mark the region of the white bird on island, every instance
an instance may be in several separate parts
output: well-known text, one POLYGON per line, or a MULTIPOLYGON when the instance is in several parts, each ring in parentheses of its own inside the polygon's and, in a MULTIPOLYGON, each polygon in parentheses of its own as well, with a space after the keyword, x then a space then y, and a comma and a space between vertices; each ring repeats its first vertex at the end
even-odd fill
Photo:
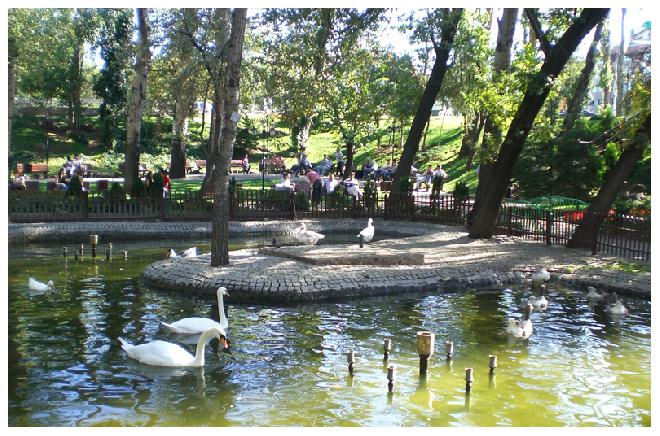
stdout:
POLYGON ((587 289, 588 291, 587 295, 587 299, 592 300, 601 300, 606 297, 605 293, 591 286, 590 285, 587 289))
POLYGON ((204 354, 207 341, 214 337, 220 341, 224 348, 229 348, 224 330, 213 327, 203 332, 200 337, 197 343, 196 352, 194 356, 179 345, 163 341, 157 340, 146 344, 134 345, 130 344, 121 338, 118 338, 122 347, 130 357, 142 363, 155 366, 180 367, 199 367, 204 366, 205 362, 204 354))
POLYGON ((527 338, 531 335, 533 331, 533 327, 532 322, 530 318, 533 308, 531 304, 528 304, 525 310, 522 321, 518 321, 512 318, 507 320, 507 324, 506 333, 511 335, 515 337, 523 338, 527 338))
POLYGON ((534 285, 539 285, 550 280, 550 274, 543 267, 532 274, 532 278, 531 276, 533 286, 534 285))
POLYGON ((612 292, 608 297, 608 305, 606 309, 607 313, 611 315, 624 315, 628 314, 628 310, 618 299, 616 293, 612 292))
POLYGON ((176 254, 175 250, 170 248, 168 252, 168 257, 170 258, 174 258, 178 257, 177 252, 176 254))
POLYGON ((293 234, 293 236, 296 240, 296 241, 305 245, 315 245, 319 240, 324 238, 326 236, 324 235, 307 229, 305 222, 301 222, 300 226, 296 230, 293 234))
POLYGON ((196 334, 201 333, 211 328, 218 328, 223 330, 223 332, 228 328, 229 324, 224 309, 224 301, 223 296, 228 296, 227 289, 224 287, 219 287, 217 291, 217 295, 219 311, 219 315, 220 323, 214 320, 209 318, 193 317, 189 318, 185 318, 170 324, 161 321, 161 324, 166 328, 175 333, 184 334, 196 334))
POLYGON ((185 250, 181 253, 181 257, 187 258, 190 257, 197 257, 198 255, 197 247, 192 247, 185 250))
POLYGON ((42 292, 51 290, 54 288, 54 284, 52 280, 50 280, 46 283, 43 283, 38 281, 31 277, 30 276, 28 283, 29 289, 37 291, 42 291, 42 292))
POLYGON ((545 296, 545 285, 541 285, 541 295, 538 297, 533 295, 528 298, 528 304, 531 304, 535 310, 545 310, 548 305, 548 301, 545 296))
POLYGON ((358 238, 362 235, 364 243, 365 242, 369 242, 373 239, 374 235, 374 232, 373 219, 369 217, 367 227, 362 230, 357 236, 358 238))

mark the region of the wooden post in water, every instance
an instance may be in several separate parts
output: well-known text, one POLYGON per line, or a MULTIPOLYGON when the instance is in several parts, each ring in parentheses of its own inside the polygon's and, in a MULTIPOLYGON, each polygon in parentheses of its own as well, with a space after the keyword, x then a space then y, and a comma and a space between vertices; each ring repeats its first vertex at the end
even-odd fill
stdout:
POLYGON ((473 373, 473 368, 466 368, 465 371, 465 379, 466 385, 465 387, 466 395, 469 395, 471 391, 472 384, 474 380, 473 373))
POLYGON ((497 368, 497 356, 495 355, 489 355, 489 373, 492 374, 495 372, 495 368, 497 368))
POLYGON ((353 365, 355 362, 355 358, 354 351, 351 350, 347 355, 348 370, 350 375, 353 376, 353 372, 354 370, 353 365))
POLYGON ((393 388, 394 378, 395 380, 395 367, 391 364, 388 368, 387 374, 388 384, 388 392, 392 392, 393 388))
POLYGON ((97 253, 98 235, 89 235, 89 242, 90 240, 92 258, 95 258, 97 253))
POLYGON ((79 247, 79 253, 81 257, 84 255, 84 244, 80 244, 79 247))
POLYGON ((68 253, 68 249, 67 247, 63 247, 63 257, 66 258, 68 253))
POLYGON ((447 359, 447 360, 451 360, 453 355, 454 348, 453 345, 453 341, 445 341, 445 351, 447 359))
POLYGON ((384 360, 387 361, 391 350, 391 339, 387 338, 385 338, 383 342, 383 346, 384 360))
POLYGON ((428 366, 428 362, 434 350, 434 341, 435 337, 434 333, 426 331, 418 331, 416 335, 417 339, 417 350, 420 360, 420 374, 425 375, 427 372, 428 366))

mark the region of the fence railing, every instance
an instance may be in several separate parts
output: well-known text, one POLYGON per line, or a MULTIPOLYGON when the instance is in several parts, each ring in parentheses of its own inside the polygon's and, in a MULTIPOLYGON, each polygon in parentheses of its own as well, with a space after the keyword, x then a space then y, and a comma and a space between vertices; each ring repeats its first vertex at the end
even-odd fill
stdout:
MULTIPOLYGON (((230 196, 230 219, 237 220, 316 218, 376 218, 434 222, 463 225, 475 200, 471 197, 456 197, 447 194, 437 195, 432 194, 364 196, 358 199, 346 194, 326 194, 310 199, 306 194, 271 190, 264 191, 237 189, 230 196)), ((84 192, 78 196, 70 196, 57 192, 9 192, 9 217, 12 222, 120 220, 211 220, 213 211, 213 198, 189 191, 172 192, 169 198, 147 196, 136 198, 114 196, 109 192, 84 192)), ((497 220, 496 234, 511 235, 542 242, 548 245, 566 245, 587 212, 579 210, 545 209, 532 206, 528 203, 507 200, 503 203, 497 220)), ((609 214, 604 218, 592 251, 650 262, 651 248, 651 218, 609 214)))

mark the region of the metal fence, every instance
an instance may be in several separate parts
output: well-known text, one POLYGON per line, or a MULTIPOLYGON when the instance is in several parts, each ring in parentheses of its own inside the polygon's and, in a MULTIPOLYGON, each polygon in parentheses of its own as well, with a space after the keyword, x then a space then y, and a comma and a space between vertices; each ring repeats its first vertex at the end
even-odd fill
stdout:
MULTIPOLYGON (((363 196, 359 199, 346 194, 325 194, 311 198, 307 194, 270 190, 255 190, 235 189, 230 196, 229 214, 231 220, 241 220, 315 218, 376 218, 421 221, 463 225, 474 202, 473 197, 456 197, 447 194, 383 195, 363 196)), ((213 198, 196 192, 186 191, 172 192, 169 198, 147 196, 135 198, 113 195, 110 191, 96 192, 84 192, 78 196, 68 196, 59 192, 9 192, 9 217, 12 222, 123 220, 165 220, 176 221, 195 220, 210 221, 213 213, 213 198)), ((539 208, 528 202, 506 200, 500 209, 495 234, 510 235, 542 242, 548 245, 566 245, 586 214, 583 210, 539 208)), ((591 251, 643 261, 650 261, 651 249, 651 218, 609 214, 604 219, 591 251)))

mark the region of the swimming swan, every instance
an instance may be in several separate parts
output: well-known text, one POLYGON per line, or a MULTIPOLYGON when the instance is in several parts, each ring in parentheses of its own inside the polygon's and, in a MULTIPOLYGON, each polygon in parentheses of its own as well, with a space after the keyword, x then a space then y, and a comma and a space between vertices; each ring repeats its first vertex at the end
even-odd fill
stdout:
POLYGON ((190 248, 185 250, 181 253, 181 257, 187 258, 190 257, 197 257, 198 255, 197 247, 192 247, 190 248))
POLYGON ((512 318, 507 320, 507 324, 506 333, 516 337, 524 338, 528 338, 532 334, 533 330, 532 322, 530 318, 533 308, 531 304, 528 304, 522 319, 520 322, 512 318))
POLYGON ((54 284, 51 279, 47 284, 38 281, 31 277, 30 276, 28 283, 29 289, 37 291, 48 291, 53 289, 54 288, 54 284))
POLYGON ((612 292, 608 297, 608 305, 606 309, 607 313, 611 315, 625 315, 628 313, 628 309, 618 300, 616 293, 612 292))
POLYGON ((587 289, 588 291, 587 295, 587 299, 592 300, 600 300, 606 297, 606 295, 604 292, 600 291, 595 288, 591 286, 590 285, 587 289))
POLYGON ((209 339, 215 337, 222 343, 224 348, 228 347, 226 336, 224 330, 215 328, 211 328, 202 333, 197 343, 195 357, 179 345, 163 341, 157 340, 146 344, 134 345, 127 343, 123 338, 118 338, 122 347, 130 357, 142 363, 155 366, 180 367, 199 367, 204 366, 205 362, 204 355, 206 343, 209 339))
POLYGON ((185 318, 169 324, 161 321, 161 324, 172 332, 182 334, 192 334, 201 333, 211 328, 218 328, 224 330, 228 329, 228 320, 225 313, 223 296, 228 294, 225 287, 219 287, 217 291, 217 295, 219 311, 219 316, 220 322, 216 322, 215 320, 208 318, 195 317, 185 318))
POLYGON ((534 296, 535 295, 530 296, 528 300, 528 304, 531 304, 535 310, 544 310, 546 309, 548 305, 548 301, 545 297, 545 285, 541 285, 541 293, 540 297, 534 296))

